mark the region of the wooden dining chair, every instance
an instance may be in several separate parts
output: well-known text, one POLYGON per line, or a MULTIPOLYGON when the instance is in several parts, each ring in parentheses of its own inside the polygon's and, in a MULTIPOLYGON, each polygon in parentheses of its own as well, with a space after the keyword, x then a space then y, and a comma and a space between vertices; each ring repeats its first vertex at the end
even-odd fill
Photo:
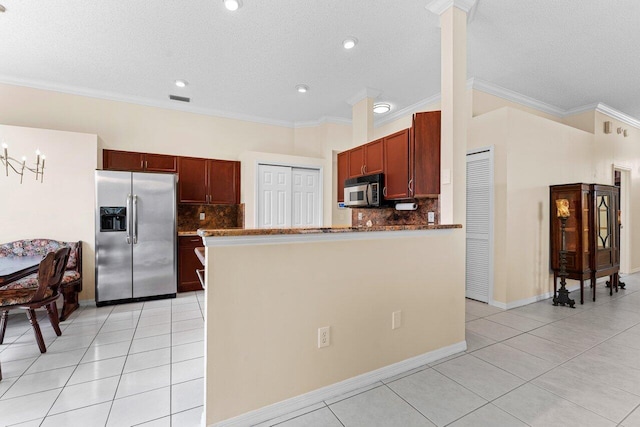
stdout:
POLYGON ((0 309, 2 313, 0 317, 0 345, 3 341, 7 324, 9 310, 16 308, 25 309, 32 327, 41 353, 46 353, 46 346, 37 319, 35 309, 46 307, 50 322, 57 336, 61 335, 56 301, 59 296, 58 289, 62 280, 70 251, 69 247, 59 248, 56 252, 49 252, 39 265, 37 280, 32 283, 23 284, 18 287, 11 284, 0 288, 0 309))

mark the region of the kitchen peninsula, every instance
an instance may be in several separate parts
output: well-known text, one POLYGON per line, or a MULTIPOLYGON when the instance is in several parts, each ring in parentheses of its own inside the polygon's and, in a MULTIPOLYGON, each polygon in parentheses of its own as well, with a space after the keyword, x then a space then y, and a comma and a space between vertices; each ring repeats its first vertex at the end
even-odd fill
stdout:
POLYGON ((402 225, 396 226, 296 229, 274 229, 198 230, 206 247, 206 388, 205 407, 206 425, 252 425, 365 386, 466 349, 464 325, 464 258, 454 255, 464 250, 464 233, 459 225, 402 225), (329 328, 328 336, 320 338, 318 328, 329 328), (329 345, 319 348, 320 340, 329 345))

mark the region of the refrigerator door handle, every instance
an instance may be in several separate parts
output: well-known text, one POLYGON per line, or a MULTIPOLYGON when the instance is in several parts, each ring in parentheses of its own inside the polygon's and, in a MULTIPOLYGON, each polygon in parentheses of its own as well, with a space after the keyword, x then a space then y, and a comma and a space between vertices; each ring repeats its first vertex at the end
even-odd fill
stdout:
POLYGON ((137 203, 138 203, 137 199, 137 195, 133 195, 133 243, 137 245, 138 239, 138 226, 137 203))
POLYGON ((132 215, 131 212, 131 201, 132 195, 128 194, 126 202, 126 214, 127 216, 125 225, 126 233, 126 240, 127 244, 131 244, 131 236, 130 223, 132 215))

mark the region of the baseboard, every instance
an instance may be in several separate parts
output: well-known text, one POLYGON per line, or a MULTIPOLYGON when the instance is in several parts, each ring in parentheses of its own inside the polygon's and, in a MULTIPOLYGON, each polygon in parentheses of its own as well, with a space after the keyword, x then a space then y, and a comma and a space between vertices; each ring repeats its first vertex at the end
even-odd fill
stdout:
MULTIPOLYGON (((491 305, 502 309, 507 310, 519 307, 547 299, 553 297, 554 295, 553 291, 551 291, 546 293, 532 297, 519 300, 507 303, 496 301, 492 301, 491 305)), ((568 286, 567 289, 571 292, 581 289, 579 283, 578 285, 568 286)))
POLYGON ((84 307, 85 306, 95 306, 96 303, 94 299, 87 299, 83 300, 79 300, 79 305, 84 307))
POLYGON ((240 415, 211 425, 213 427, 229 427, 253 425, 267 421, 322 402, 329 399, 334 398, 391 377, 466 350, 466 340, 461 342, 392 364, 325 387, 240 415))
POLYGON ((638 272, 640 272, 640 267, 637 267, 639 268, 631 269, 628 274, 634 274, 638 272))

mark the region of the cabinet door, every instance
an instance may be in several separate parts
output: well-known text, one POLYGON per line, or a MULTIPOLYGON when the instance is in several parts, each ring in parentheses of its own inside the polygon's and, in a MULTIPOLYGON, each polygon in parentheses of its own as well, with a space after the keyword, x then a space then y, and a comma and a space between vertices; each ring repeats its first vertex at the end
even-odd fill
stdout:
POLYGON ((178 198, 180 203, 199 203, 203 204, 208 202, 207 173, 207 159, 183 157, 179 157, 178 162, 178 171, 179 175, 178 184, 178 198))
POLYGON ((185 292, 189 291, 202 290, 201 284, 196 273, 196 269, 202 269, 204 268, 202 264, 195 254, 194 249, 203 245, 202 239, 195 236, 179 236, 178 259, 178 292, 185 292))
POLYGON ((402 199, 411 197, 409 190, 409 128, 391 135, 384 138, 384 162, 385 184, 385 199, 402 199))
POLYGON ((103 150, 103 169, 106 170, 131 171, 144 171, 144 153, 122 151, 110 150, 103 150))
POLYGON ((344 182, 348 175, 348 152, 342 152, 337 155, 337 202, 344 202, 344 182))
POLYGON ((365 146, 360 146, 355 148, 348 151, 348 177, 350 178, 364 175, 364 162, 365 146))
POLYGON ((145 156, 145 170, 152 172, 168 172, 177 173, 177 158, 176 156, 157 154, 153 154, 147 153, 145 156))
POLYGON ((384 152, 383 143, 384 139, 380 139, 367 144, 365 146, 364 174, 367 175, 377 173, 382 173, 384 166, 384 152))
POLYGON ((235 161, 215 160, 209 160, 208 165, 209 202, 216 204, 239 204, 240 194, 240 162, 235 161))
POLYGON ((441 122, 441 114, 439 110, 434 112, 416 113, 414 117, 412 132, 413 130, 412 152, 413 162, 412 175, 414 192, 413 197, 419 197, 440 194, 440 144, 441 122))

